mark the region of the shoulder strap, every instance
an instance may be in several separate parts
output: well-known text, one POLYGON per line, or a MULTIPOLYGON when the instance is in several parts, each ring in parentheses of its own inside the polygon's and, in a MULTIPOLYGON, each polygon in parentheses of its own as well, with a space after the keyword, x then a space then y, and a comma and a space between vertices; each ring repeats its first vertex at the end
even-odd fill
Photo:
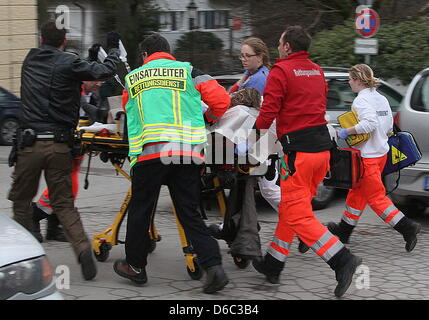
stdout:
POLYGON ((397 132, 401 132, 402 131, 396 123, 393 123, 393 131, 396 135, 397 132))

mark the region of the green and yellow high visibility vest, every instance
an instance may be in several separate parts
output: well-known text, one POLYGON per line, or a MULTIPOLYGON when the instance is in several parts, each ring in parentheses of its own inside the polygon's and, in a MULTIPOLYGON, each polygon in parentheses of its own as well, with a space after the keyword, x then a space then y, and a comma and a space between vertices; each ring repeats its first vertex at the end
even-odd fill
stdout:
POLYGON ((201 107, 201 96, 194 86, 191 73, 191 67, 190 63, 166 59, 157 59, 150 61, 139 68, 129 73, 126 77, 126 87, 129 99, 126 106, 129 147, 129 156, 135 157, 141 154, 145 145, 149 143, 164 142, 172 142, 188 144, 192 145, 206 143, 207 139, 204 119, 201 107))

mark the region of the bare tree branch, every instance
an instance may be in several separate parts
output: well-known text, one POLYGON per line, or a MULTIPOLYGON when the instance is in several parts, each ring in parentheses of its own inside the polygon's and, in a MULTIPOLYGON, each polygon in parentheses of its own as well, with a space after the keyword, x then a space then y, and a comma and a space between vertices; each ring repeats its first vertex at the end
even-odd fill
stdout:
POLYGON ((315 19, 314 20, 306 29, 306 31, 309 31, 316 27, 319 23, 322 17, 323 13, 323 11, 319 10, 316 15, 315 19))

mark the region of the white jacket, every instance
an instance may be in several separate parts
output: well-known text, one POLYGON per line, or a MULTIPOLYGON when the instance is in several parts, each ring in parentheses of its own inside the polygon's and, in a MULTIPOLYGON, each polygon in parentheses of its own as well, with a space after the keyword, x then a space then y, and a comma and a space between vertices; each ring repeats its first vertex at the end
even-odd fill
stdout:
POLYGON ((391 109, 388 100, 374 89, 367 88, 360 91, 358 95, 353 101, 352 110, 356 111, 359 121, 355 128, 358 134, 367 133, 371 135, 370 139, 358 145, 354 146, 354 148, 359 149, 363 158, 375 158, 384 156, 389 151, 388 138, 388 134, 392 132, 393 124, 393 118, 391 109))

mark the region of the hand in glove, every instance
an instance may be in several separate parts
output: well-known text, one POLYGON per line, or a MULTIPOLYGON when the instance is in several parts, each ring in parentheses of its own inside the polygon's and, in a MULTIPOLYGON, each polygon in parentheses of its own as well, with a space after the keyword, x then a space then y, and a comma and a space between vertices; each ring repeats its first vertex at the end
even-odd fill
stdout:
POLYGON ((349 134, 348 133, 347 129, 343 129, 345 128, 341 129, 340 129, 338 133, 338 137, 342 139, 346 139, 349 134))
POLYGON ((266 180, 271 181, 276 177, 276 161, 278 158, 278 156, 276 155, 274 156, 270 154, 269 159, 271 158, 271 162, 267 169, 267 171, 265 175, 266 180))
POLYGON ((235 148, 235 153, 240 156, 245 156, 247 154, 248 148, 248 142, 246 141, 243 142, 238 144, 237 145, 235 148))
POLYGON ((119 41, 121 38, 120 34, 116 32, 112 31, 107 33, 107 48, 109 49, 114 48, 118 48, 119 50, 119 41))
POLYGON ((101 46, 100 44, 93 44, 88 50, 88 59, 90 62, 99 60, 98 59, 98 53, 101 46))

